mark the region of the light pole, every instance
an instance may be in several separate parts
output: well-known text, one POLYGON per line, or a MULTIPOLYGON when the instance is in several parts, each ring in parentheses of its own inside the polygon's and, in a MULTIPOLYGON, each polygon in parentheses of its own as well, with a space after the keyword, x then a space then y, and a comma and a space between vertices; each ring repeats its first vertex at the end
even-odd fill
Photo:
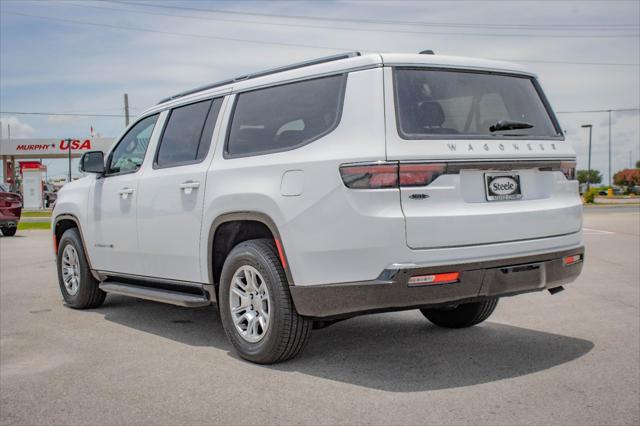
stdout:
POLYGON ((68 139, 70 138, 64 140, 68 143, 68 182, 69 184, 72 180, 72 176, 71 163, 72 163, 71 158, 71 145, 72 139, 68 139))
POLYGON ((611 118, 612 110, 608 110, 608 161, 608 175, 609 185, 613 187, 613 181, 611 167, 611 157, 612 153, 611 148, 611 118))
POLYGON ((589 134, 588 155, 588 164, 587 183, 587 192, 590 188, 591 166, 591 157, 592 135, 592 125, 590 124, 580 126, 583 128, 588 128, 589 130, 589 134))

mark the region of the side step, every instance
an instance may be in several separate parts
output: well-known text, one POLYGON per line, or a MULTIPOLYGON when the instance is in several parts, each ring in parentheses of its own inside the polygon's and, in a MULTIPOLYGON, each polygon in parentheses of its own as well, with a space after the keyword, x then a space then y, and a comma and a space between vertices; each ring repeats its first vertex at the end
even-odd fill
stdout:
POLYGON ((161 289, 140 286, 113 281, 105 281, 99 284, 99 288, 105 292, 115 294, 123 295, 148 300, 187 307, 200 307, 209 305, 211 302, 206 296, 161 289))

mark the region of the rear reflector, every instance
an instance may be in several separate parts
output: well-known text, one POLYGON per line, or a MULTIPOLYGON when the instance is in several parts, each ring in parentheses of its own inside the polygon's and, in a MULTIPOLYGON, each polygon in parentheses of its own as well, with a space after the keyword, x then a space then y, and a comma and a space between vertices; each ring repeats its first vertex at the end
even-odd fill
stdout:
POLYGON ((340 167, 340 173, 343 181, 348 188, 359 189, 371 189, 396 188, 398 183, 398 167, 397 163, 390 164, 384 163, 379 163, 368 165, 348 165, 340 167))
POLYGON ((285 270, 287 267, 287 263, 283 248, 280 239, 276 238, 274 238, 274 240, 282 266, 285 270))
POLYGON ((578 263, 582 261, 582 257, 581 253, 576 255, 568 256, 563 258, 563 262, 565 266, 569 266, 578 263))
POLYGON ((442 273, 438 274, 426 275, 414 276, 409 279, 408 284, 409 286, 428 285, 432 285, 452 283, 458 282, 460 274, 459 272, 453 272, 449 273, 442 273))
POLYGON ((399 175, 400 186, 403 187, 420 186, 424 186, 428 185, 446 171, 446 164, 417 164, 409 163, 407 164, 400 164, 399 175))

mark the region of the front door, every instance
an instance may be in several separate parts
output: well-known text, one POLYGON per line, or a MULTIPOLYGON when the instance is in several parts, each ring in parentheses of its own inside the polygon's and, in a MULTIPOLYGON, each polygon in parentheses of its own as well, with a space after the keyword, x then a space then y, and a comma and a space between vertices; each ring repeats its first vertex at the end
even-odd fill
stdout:
POLYGON ((88 222, 90 226, 88 233, 88 247, 93 268, 97 270, 127 274, 144 275, 144 269, 139 253, 137 227, 137 212, 140 169, 145 159, 149 142, 153 136, 158 114, 142 119, 129 130, 116 146, 108 157, 105 176, 95 180, 88 201, 88 222))

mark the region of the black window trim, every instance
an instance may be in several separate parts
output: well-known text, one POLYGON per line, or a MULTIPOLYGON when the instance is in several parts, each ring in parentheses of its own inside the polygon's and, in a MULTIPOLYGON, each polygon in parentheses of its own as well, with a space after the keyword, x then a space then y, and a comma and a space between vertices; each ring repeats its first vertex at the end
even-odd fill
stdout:
POLYGON ((105 171, 103 177, 108 177, 124 175, 133 174, 138 172, 142 167, 148 151, 148 145, 143 159, 143 163, 137 169, 129 171, 119 172, 113 173, 109 173, 112 158, 115 151, 120 144, 128 134, 134 127, 142 121, 153 116, 157 116, 156 122, 153 129, 151 135, 155 131, 155 127, 160 116, 163 111, 156 111, 156 112, 149 114, 145 116, 141 117, 132 124, 117 142, 113 147, 109 153, 106 160, 105 171))
POLYGON ((272 84, 270 85, 234 93, 235 97, 233 103, 227 122, 227 126, 224 144, 223 155, 223 159, 231 159, 251 157, 283 152, 291 151, 312 143, 334 131, 340 124, 342 117, 346 89, 346 85, 349 72, 342 71, 337 73, 311 77, 298 80, 272 84), (336 118, 332 126, 323 132, 310 139, 289 147, 259 151, 241 154, 230 154, 228 151, 229 140, 236 108, 240 95, 272 88, 327 78, 337 76, 342 76, 339 95, 336 118))
POLYGON ((214 96, 196 100, 186 103, 173 106, 167 109, 168 113, 163 125, 161 133, 159 137, 154 156, 152 167, 154 170, 198 164, 204 161, 208 156, 211 149, 212 143, 210 143, 208 153, 201 159, 190 160, 164 165, 159 165, 157 161, 162 143, 163 137, 172 114, 174 110, 180 108, 199 103, 210 101, 210 103, 200 134, 196 155, 199 148, 206 123, 208 117, 216 99, 221 99, 221 107, 216 118, 216 123, 214 123, 214 129, 211 137, 213 138, 215 134, 216 125, 222 113, 222 103, 224 100, 225 95, 221 96, 214 96))
POLYGON ((537 140, 564 141, 565 138, 558 120, 552 109, 548 100, 541 88, 540 84, 534 76, 527 74, 512 73, 504 71, 494 71, 432 66, 421 66, 413 65, 411 66, 392 66, 393 78, 394 110, 396 125, 396 130, 400 138, 404 140, 450 140, 454 139, 463 140, 508 140, 512 141, 523 140, 537 140), (527 79, 531 81, 535 90, 540 98, 558 136, 529 136, 525 137, 519 136, 498 135, 494 136, 480 135, 442 134, 420 135, 412 136, 401 131, 399 109, 397 80, 398 74, 395 70, 424 70, 461 72, 477 74, 485 74, 505 76, 527 79))

